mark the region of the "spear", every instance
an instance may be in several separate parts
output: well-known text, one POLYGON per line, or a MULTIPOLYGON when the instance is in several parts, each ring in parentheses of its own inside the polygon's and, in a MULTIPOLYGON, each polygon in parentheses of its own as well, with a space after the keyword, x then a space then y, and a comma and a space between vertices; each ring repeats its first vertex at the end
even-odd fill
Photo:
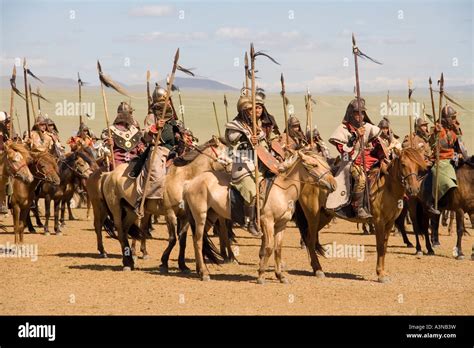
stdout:
POLYGON ((183 124, 184 128, 185 126, 184 109, 184 107, 182 103, 182 100, 180 91, 178 88, 178 95, 180 106, 180 112, 183 124))
MULTIPOLYGON (((104 84, 101 77, 102 73, 102 69, 99 61, 97 61, 97 67, 99 75, 99 78, 101 82, 101 91, 104 107, 106 126, 108 131, 108 135, 109 139, 112 139, 112 136, 110 126, 108 111, 107 102, 106 96, 104 88, 104 84)), ((113 154, 113 146, 110 146, 112 169, 113 171, 115 168, 115 162, 113 154)))
POLYGON ((27 118, 28 132, 28 138, 31 138, 31 126, 29 109, 28 98, 28 92, 27 73, 26 62, 26 58, 24 58, 23 62, 24 78, 25 98, 27 118))
POLYGON ((224 95, 224 101, 226 116, 226 120, 227 124, 229 122, 228 111, 228 104, 227 99, 225 93, 224 95))
POLYGON ((36 95, 37 95, 38 111, 39 116, 40 115, 42 114, 41 111, 41 101, 40 103, 41 99, 40 89, 41 88, 37 87, 36 95))
MULTIPOLYGON (((362 117, 362 112, 360 102, 360 86, 359 82, 358 61, 358 57, 360 52, 357 46, 354 34, 352 34, 352 39, 353 51, 355 67, 356 91, 356 98, 359 112, 362 117)), ((360 154, 362 157, 362 162, 363 172, 366 179, 365 189, 367 197, 369 197, 368 184, 366 169, 365 164, 365 158, 364 154, 365 148, 365 144, 364 137, 360 137, 360 154)), ((370 203, 370 198, 367 202, 369 214, 371 210, 370 203)), ((359 123, 359 127, 363 127, 363 116, 361 122, 359 123)))
POLYGON ((433 118, 433 122, 436 122, 436 116, 434 100, 432 85, 432 80, 430 76, 429 81, 429 85, 431 101, 433 118))
MULTIPOLYGON (((23 137, 21 129, 21 126, 19 118, 16 110, 15 109, 15 114, 17 121, 18 124, 19 136, 21 140, 23 137)), ((13 123, 13 120, 12 121, 13 123)))
POLYGON ((78 81, 77 79, 78 85, 79 103, 79 128, 81 128, 83 122, 82 117, 82 87, 83 83, 78 72, 78 81))
POLYGON ((314 145, 313 134, 312 136, 313 131, 312 126, 312 97, 308 86, 307 91, 307 110, 309 123, 309 127, 310 143, 312 149, 314 145))
POLYGON ((150 92, 150 72, 148 69, 146 75, 147 94, 147 98, 148 112, 150 112, 152 100, 150 92))
MULTIPOLYGON (((13 129, 13 122, 14 102, 14 98, 15 92, 13 88, 13 86, 11 86, 10 106, 10 112, 11 122, 10 122, 8 131, 9 139, 13 138, 12 137, 13 129)), ((14 64, 12 74, 12 80, 15 80, 16 76, 16 67, 14 64)))
MULTIPOLYGON (((439 209, 438 208, 438 201, 439 191, 438 187, 439 183, 439 160, 440 146, 439 135, 440 134, 436 133, 436 156, 435 179, 435 183, 436 181, 435 190, 435 210, 439 209)), ((444 77, 443 73, 441 73, 441 77, 439 81, 438 81, 440 89, 439 92, 439 104, 438 123, 441 124, 442 105, 444 90, 444 77)))
POLYGON ((289 139, 288 120, 287 100, 286 96, 285 85, 283 73, 281 73, 281 94, 283 103, 284 115, 284 119, 286 131, 286 143, 288 147, 289 145, 289 139))
POLYGON ((387 92, 387 103, 386 101, 387 107, 387 118, 390 114, 391 108, 389 89, 387 92))
MULTIPOLYGON (((150 181, 151 173, 151 166, 154 162, 157 154, 158 144, 161 134, 162 129, 160 128, 157 133, 155 140, 154 147, 151 156, 150 166, 148 169, 143 190, 143 196, 140 202, 139 210, 137 216, 138 214, 139 223, 143 216, 144 204, 146 199, 146 195, 150 181)), ((178 66, 179 54, 179 48, 178 48, 175 55, 174 60, 172 71, 169 79, 169 83, 167 83, 167 92, 162 113, 159 119, 165 119, 166 112, 167 108, 170 98, 171 92, 171 88, 173 84, 176 71, 178 66)))
MULTIPOLYGON (((252 95, 251 93, 252 101, 252 109, 253 135, 257 137, 257 129, 256 106, 256 94, 255 71, 255 52, 253 42, 250 46, 251 68, 251 83, 252 95)), ((256 193, 256 214, 257 228, 260 229, 260 199, 259 180, 258 161, 258 157, 255 145, 254 150, 255 177, 256 193)), ((247 85, 248 73, 248 64, 246 64, 246 83, 247 85)), ((246 62, 247 60, 247 53, 246 55, 246 62)))
POLYGON ((33 97, 31 89, 31 85, 29 83, 28 87, 29 85, 29 93, 31 105, 34 119, 36 119, 37 116, 36 111, 34 105, 33 97))
POLYGON ((245 65, 245 95, 248 96, 249 90, 249 64, 247 50, 245 53, 244 63, 245 65))
POLYGON ((215 118, 218 132, 219 137, 221 137, 221 133, 219 123, 218 116, 217 114, 215 102, 213 100, 213 106, 215 118))
POLYGON ((409 130, 410 138, 409 136, 410 143, 410 147, 413 147, 413 140, 412 133, 413 135, 412 122, 412 118, 411 105, 412 105, 411 101, 411 97, 413 92, 412 85, 412 81, 410 80, 408 80, 408 100, 409 106, 408 104, 409 116, 409 130))

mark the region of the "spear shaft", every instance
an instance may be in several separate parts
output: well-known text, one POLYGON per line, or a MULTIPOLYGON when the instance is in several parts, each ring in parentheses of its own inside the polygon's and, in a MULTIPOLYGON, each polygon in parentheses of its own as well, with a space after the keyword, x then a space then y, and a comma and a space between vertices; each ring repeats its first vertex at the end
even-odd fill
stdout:
POLYGON ((228 104, 227 99, 225 93, 224 96, 224 100, 225 110, 226 116, 226 120, 227 124, 229 122, 228 111, 228 104))
MULTIPOLYGON (((10 104, 10 122, 8 130, 9 139, 13 138, 12 137, 13 129, 13 121, 14 103, 14 94, 13 86, 11 87, 10 104)), ((14 64, 12 75, 12 80, 14 75, 15 77, 16 75, 16 68, 14 64)))
POLYGON ((409 110, 409 132, 410 136, 409 139, 410 143, 410 147, 413 147, 413 138, 412 133, 413 135, 412 122, 412 112, 411 107, 412 105, 411 100, 412 88, 412 84, 411 80, 408 80, 408 88, 409 92, 408 96, 409 110))
POLYGON ((34 119, 36 119, 37 115, 35 109, 33 98, 33 96, 31 90, 31 86, 29 83, 29 89, 30 99, 33 115, 34 119))
POLYGON ((245 53, 244 63, 245 65, 245 95, 248 96, 249 92, 249 76, 248 78, 249 72, 249 68, 248 55, 246 51, 245 53))
POLYGON ((215 118, 218 132, 219 137, 221 137, 221 134, 219 122, 215 103, 213 100, 213 106, 215 118))
POLYGON ((150 86, 150 72, 151 71, 147 70, 146 78, 147 92, 147 98, 148 112, 150 112, 151 107, 151 103, 150 86))
MULTIPOLYGON (((361 121, 359 123, 359 127, 363 127, 363 121, 364 117, 361 109, 360 98, 360 86, 359 82, 358 59, 358 55, 359 51, 356 43, 354 34, 352 34, 353 50, 355 71, 356 85, 356 94, 358 109, 361 117, 361 121)), ((363 173, 366 179, 365 182, 365 191, 368 198, 367 202, 369 214, 371 210, 369 193, 368 188, 368 183, 366 170, 365 163, 365 146, 364 135, 360 139, 360 154, 362 161, 363 173)))
POLYGON ((281 93, 283 104, 284 115, 284 119, 286 131, 286 145, 289 146, 289 136, 288 117, 288 112, 286 102, 286 96, 285 83, 283 73, 281 73, 281 93))
MULTIPOLYGON (((112 140, 112 136, 110 126, 108 111, 107 102, 106 96, 102 79, 100 79, 101 83, 101 91, 104 107, 106 125, 108 133, 108 138, 112 140)), ((113 146, 110 146, 111 157, 112 169, 113 171, 115 168, 115 161, 113 151, 113 146)), ((98 68, 99 76, 101 73, 100 64, 98 61, 98 68)))
MULTIPOLYGON (((250 51, 251 63, 251 71, 252 107, 253 134, 255 136, 257 136, 257 128, 256 105, 256 95, 255 72, 255 53, 253 43, 251 43, 250 51)), ((254 148, 254 154, 255 174, 256 196, 256 212, 257 228, 260 229, 260 202, 259 181, 258 160, 257 149, 258 143, 254 148)), ((247 69, 246 71, 246 77, 247 75, 247 69)))
MULTIPOLYGON (((435 210, 439 209, 438 208, 439 188, 438 189, 439 183, 439 162, 440 148, 440 144, 439 133, 437 133, 436 136, 436 156, 435 179, 435 210)), ((443 73, 441 73, 441 77, 439 82, 440 88, 439 95, 439 104, 438 123, 439 123, 441 127, 442 105, 444 90, 444 77, 443 73)), ((436 127, 436 122, 435 125, 436 127)))
POLYGON ((37 95, 38 109, 38 113, 41 114, 41 102, 40 102, 41 100, 40 96, 41 96, 39 87, 37 87, 37 95))
POLYGON ((80 128, 83 122, 82 115, 82 82, 79 76, 79 72, 78 74, 78 84, 79 102, 79 128, 80 128))
POLYGON ((184 128, 185 126, 185 122, 184 111, 184 107, 182 102, 182 98, 181 95, 180 90, 178 90, 178 94, 180 106, 180 112, 184 128))
POLYGON ((31 138, 31 127, 30 116, 28 98, 29 98, 28 87, 27 78, 26 63, 26 59, 25 57, 23 62, 24 78, 25 98, 26 111, 27 115, 28 136, 28 138, 31 138))

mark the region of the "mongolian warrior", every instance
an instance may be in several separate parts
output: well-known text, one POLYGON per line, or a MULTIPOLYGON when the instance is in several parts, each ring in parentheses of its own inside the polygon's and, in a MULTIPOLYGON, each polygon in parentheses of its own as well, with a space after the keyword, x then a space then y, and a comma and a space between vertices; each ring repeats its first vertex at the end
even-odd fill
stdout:
POLYGON ((8 210, 6 202, 6 194, 11 195, 11 185, 9 176, 7 175, 4 156, 2 154, 4 150, 5 142, 9 141, 9 123, 11 122, 10 115, 6 112, 0 112, 0 158, 1 168, 3 168, 3 172, 0 172, 0 214, 4 214, 8 213, 8 210))
POLYGON ((0 112, 0 151, 4 151, 4 144, 8 139, 9 141, 9 130, 11 119, 10 115, 6 112, 1 111, 3 112, 0 112))
POLYGON ((430 167, 432 163, 431 160, 432 152, 431 147, 429 143, 430 137, 430 132, 428 128, 428 122, 419 117, 415 121, 414 127, 415 131, 411 136, 409 135, 406 136, 402 144, 402 148, 413 147, 419 150, 423 155, 426 162, 430 167))
MULTIPOLYGON (((233 154, 232 175, 232 180, 231 184, 241 195, 245 203, 245 214, 249 219, 248 229, 251 234, 255 236, 262 236, 256 223, 256 188, 254 155, 254 151, 258 145, 264 148, 268 149, 265 132, 257 125, 257 134, 253 134, 252 109, 252 102, 250 98, 246 96, 241 96, 238 101, 237 106, 238 115, 230 122, 226 124, 225 139, 231 145, 233 154)), ((261 98, 256 99, 256 113, 257 121, 262 118, 265 109, 261 98)), ((259 160, 259 179, 261 180, 269 174, 266 166, 259 160)))
POLYGON ((380 139, 383 143, 387 151, 389 156, 389 160, 393 159, 394 149, 399 149, 403 148, 398 140, 399 136, 394 133, 391 127, 390 121, 385 117, 379 122, 378 126, 381 131, 380 135, 380 139))
MULTIPOLYGON (((317 127, 315 126, 313 129, 312 134, 315 150, 319 155, 323 156, 326 160, 330 158, 330 153, 328 148, 323 140, 317 127)), ((310 132, 308 130, 306 138, 309 139, 311 138, 310 132)))
MULTIPOLYGON (((176 157, 178 154, 176 150, 179 144, 179 140, 181 137, 181 131, 177 120, 177 116, 172 104, 171 98, 169 98, 166 108, 165 121, 164 126, 161 132, 160 140, 164 147, 166 147, 170 152, 170 158, 176 157)), ((161 118, 167 94, 167 91, 162 87, 157 84, 152 96, 151 113, 148 114, 145 120, 145 127, 150 127, 156 123, 159 118, 161 118)))
POLYGON ((129 104, 125 102, 122 102, 117 109, 117 116, 110 127, 111 139, 109 137, 108 129, 104 129, 102 133, 102 139, 108 143, 113 148, 113 156, 116 165, 123 163, 129 163, 134 158, 144 151, 144 145, 142 141, 143 132, 139 129, 138 124, 133 117, 133 110, 129 104))
POLYGON ((55 150, 54 141, 47 129, 47 122, 46 118, 42 116, 38 116, 35 121, 35 124, 32 129, 30 142, 32 151, 41 152, 49 152, 55 156, 55 150))
POLYGON ((380 151, 383 146, 380 139, 380 129, 371 122, 367 114, 365 106, 365 100, 361 98, 358 103, 357 99, 352 100, 347 107, 343 122, 338 127, 329 140, 331 144, 335 145, 344 160, 352 162, 351 169, 351 174, 353 181, 353 186, 351 199, 352 207, 359 218, 366 219, 371 217, 364 206, 364 193, 366 185, 366 177, 365 173, 373 167, 380 160, 386 156, 384 151, 380 151), (365 145, 365 149, 361 149, 361 137, 365 145), (362 164, 365 163, 365 171, 362 164))
MULTIPOLYGON (((457 127, 452 117, 455 112, 453 108, 448 105, 442 108, 441 119, 441 124, 436 122, 434 132, 430 138, 430 143, 433 149, 437 147, 436 134, 439 139, 439 150, 438 193, 438 201, 442 199, 445 194, 451 189, 457 187, 455 170, 451 162, 455 159, 455 150, 458 146, 458 137, 456 133, 457 127)), ((434 165, 428 175, 424 192, 428 193, 432 189, 430 194, 426 194, 425 198, 429 207, 429 212, 438 215, 441 213, 434 207, 436 183, 436 166, 434 165)), ((433 162, 436 160, 433 157, 433 162)))
POLYGON ((289 139, 290 145, 289 143, 289 148, 295 149, 300 148, 308 144, 307 138, 302 130, 301 125, 299 119, 295 116, 291 116, 288 120, 288 124, 282 137, 282 142, 286 144, 286 134, 288 133, 289 139))
POLYGON ((450 116, 453 122, 452 123, 451 129, 456 133, 457 137, 457 145, 455 151, 458 155, 458 158, 461 157, 465 159, 468 159, 468 155, 467 150, 462 140, 462 137, 463 133, 461 129, 460 124, 457 118, 457 112, 452 106, 448 105, 447 105, 442 109, 442 113, 446 113, 445 114, 450 116))
POLYGON ((55 123, 51 118, 47 118, 46 120, 47 124, 47 131, 53 142, 53 154, 58 158, 63 158, 65 153, 65 149, 61 143, 59 137, 59 132, 55 123))

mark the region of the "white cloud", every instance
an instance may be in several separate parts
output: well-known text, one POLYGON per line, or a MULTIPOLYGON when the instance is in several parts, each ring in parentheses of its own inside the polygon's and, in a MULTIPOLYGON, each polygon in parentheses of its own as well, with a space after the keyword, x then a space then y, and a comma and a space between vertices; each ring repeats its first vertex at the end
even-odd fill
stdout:
POLYGON ((204 40, 208 38, 208 34, 204 32, 189 32, 191 33, 183 32, 166 32, 154 31, 156 32, 142 33, 137 35, 129 36, 125 41, 146 41, 146 42, 158 40, 177 41, 204 40))
POLYGON ((171 15, 174 11, 174 7, 165 5, 149 5, 151 6, 146 6, 138 7, 131 9, 129 13, 131 16, 138 17, 159 17, 171 15))

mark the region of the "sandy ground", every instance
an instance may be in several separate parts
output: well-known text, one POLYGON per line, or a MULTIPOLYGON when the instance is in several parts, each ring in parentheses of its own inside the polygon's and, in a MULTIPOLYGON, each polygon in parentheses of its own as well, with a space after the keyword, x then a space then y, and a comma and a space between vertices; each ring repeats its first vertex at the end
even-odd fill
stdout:
MULTIPOLYGON (((374 236, 366 236, 357 231, 355 224, 340 221, 323 230, 321 237, 323 245, 356 245, 364 248, 363 262, 360 257, 338 257, 322 259, 322 265, 327 277, 322 280, 313 276, 306 251, 299 248, 299 234, 293 225, 288 228, 285 236, 283 257, 291 284, 281 284, 275 280, 271 259, 265 286, 256 284, 259 240, 253 238, 245 231, 237 229, 239 256, 239 264, 209 265, 211 282, 202 282, 196 277, 192 243, 188 237, 187 264, 194 271, 190 274, 181 274, 177 268, 177 248, 172 252, 169 275, 160 274, 158 270, 159 260, 166 245, 167 233, 164 224, 155 225, 154 238, 147 243, 151 259, 137 261, 137 270, 123 273, 118 241, 106 237, 104 242, 110 258, 100 259, 96 250, 96 240, 91 221, 85 221, 85 209, 75 209, 77 221, 68 221, 62 236, 35 234, 25 234, 25 243, 37 245, 38 257, 35 262, 28 258, 12 258, 0 257, 0 314, 24 315, 29 314, 64 315, 134 314, 159 315, 165 314, 182 315, 238 315, 383 315, 474 314, 474 262, 470 260, 474 238, 466 235, 463 240, 465 260, 457 262, 452 255, 452 249, 455 244, 455 235, 449 236, 445 227, 440 230, 441 247, 436 250, 437 256, 414 257, 414 250, 405 247, 400 236, 391 236, 386 264, 392 281, 386 284, 378 284, 375 272, 376 258, 374 236)), ((13 241, 11 216, 2 220, 7 230, 0 233, 0 250, 13 241)), ((410 234, 410 238, 414 244, 414 236, 410 234)))

